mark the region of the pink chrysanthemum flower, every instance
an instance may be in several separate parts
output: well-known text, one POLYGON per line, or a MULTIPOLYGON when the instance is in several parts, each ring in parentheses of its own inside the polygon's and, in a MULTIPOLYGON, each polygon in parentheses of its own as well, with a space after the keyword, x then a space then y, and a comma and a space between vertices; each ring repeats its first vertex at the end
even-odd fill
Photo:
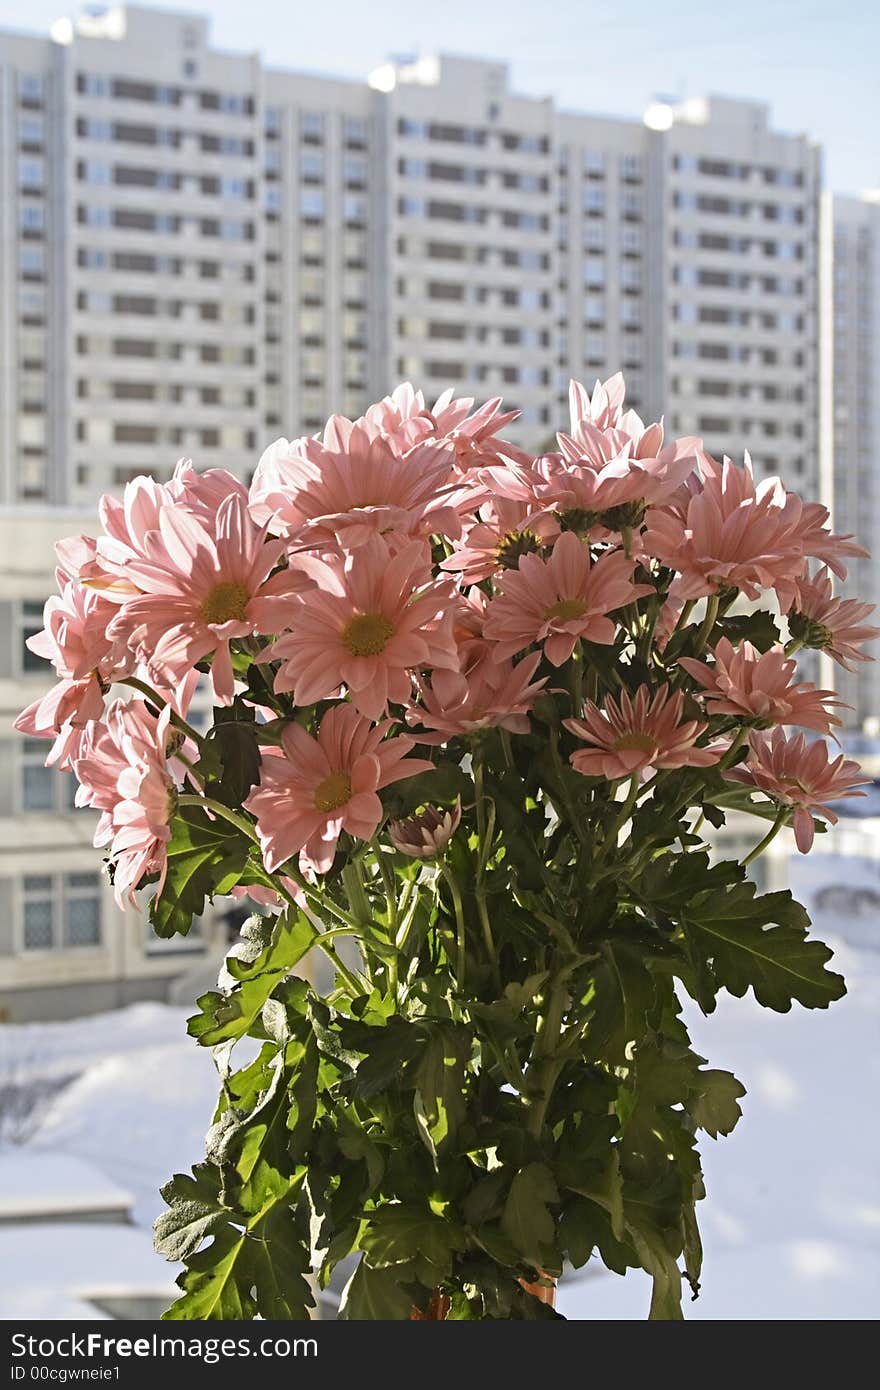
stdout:
POLYGON ((678 572, 669 592, 676 601, 712 595, 732 585, 754 601, 764 589, 788 585, 803 572, 804 552, 795 532, 784 515, 780 491, 772 479, 756 488, 748 459, 741 470, 726 458, 721 469, 704 460, 704 478, 692 477, 670 507, 650 510, 642 540, 644 551, 678 572))
POLYGON ((105 691, 112 682, 131 672, 135 660, 121 643, 108 638, 107 627, 117 613, 116 606, 68 578, 61 569, 56 574, 60 593, 49 598, 44 608, 44 630, 27 639, 27 646, 36 654, 51 662, 61 680, 50 691, 25 709, 15 721, 15 729, 32 737, 55 738, 55 743, 46 761, 66 766, 78 749, 81 732, 89 722, 103 717, 105 691))
POLYGON ((180 459, 170 481, 163 484, 143 475, 125 484, 122 499, 107 493, 99 500, 98 513, 105 533, 96 540, 86 536, 70 537, 57 543, 56 550, 60 563, 68 574, 79 579, 119 603, 138 591, 127 575, 127 568, 131 561, 146 558, 149 534, 159 530, 161 513, 166 508, 190 511, 209 523, 226 497, 237 495, 246 501, 248 489, 227 470, 213 469, 198 474, 189 459, 180 459))
MULTIPOLYGON (((373 437, 380 434, 396 449, 407 451, 420 444, 430 441, 443 445, 453 453, 457 466, 462 472, 504 454, 526 458, 520 449, 497 437, 499 431, 518 417, 519 411, 501 412, 502 398, 498 397, 486 402, 471 414, 474 398, 455 398, 451 389, 444 391, 430 410, 426 406, 423 393, 415 390, 410 383, 403 383, 389 396, 369 408, 356 424, 373 437)), ((334 428, 336 438, 340 438, 340 429, 351 424, 335 416, 325 431, 324 442, 330 447, 340 447, 327 437, 331 424, 334 428)))
POLYGON ((796 582, 794 600, 787 617, 792 636, 809 648, 823 650, 848 670, 854 670, 853 662, 866 662, 875 659, 861 650, 864 643, 880 636, 880 628, 863 624, 874 611, 875 605, 852 600, 833 597, 831 578, 825 566, 814 575, 796 582))
POLYGON ((662 421, 646 427, 634 410, 624 410, 624 381, 620 373, 605 383, 596 382, 592 399, 580 382, 570 382, 571 433, 558 434, 560 452, 546 454, 533 461, 506 460, 486 471, 485 478, 499 493, 539 508, 550 508, 578 524, 571 528, 593 533, 602 526, 614 531, 640 525, 645 507, 666 501, 696 467, 701 455, 701 440, 687 436, 665 445, 662 421))
POLYGON ((304 706, 334 695, 342 685, 347 686, 356 709, 371 718, 380 718, 390 701, 407 704, 411 694, 413 671, 441 666, 457 671, 458 659, 452 628, 451 587, 449 581, 433 582, 422 544, 413 542, 395 553, 375 532, 369 541, 343 556, 324 559, 300 553, 291 560, 292 570, 302 572, 316 586, 290 599, 285 625, 288 629, 260 659, 283 662, 274 682, 276 692, 293 691, 296 705, 304 706))
POLYGON ((282 736, 282 750, 268 752, 262 759, 259 784, 244 804, 254 817, 267 871, 272 872, 298 853, 301 867, 323 874, 332 866, 341 830, 365 840, 373 837, 383 814, 379 789, 433 768, 428 760, 405 757, 415 744, 407 735, 384 739, 391 721, 373 726, 350 705, 341 703, 330 708, 323 717, 315 739, 298 724, 288 724, 282 736))
POLYGON ((453 553, 440 564, 444 571, 461 573, 462 581, 473 585, 491 577, 501 569, 515 568, 523 554, 536 552, 559 535, 559 521, 551 512, 541 511, 529 504, 499 495, 480 505, 477 520, 466 529, 465 538, 455 546, 453 553))
POLYGON ((161 892, 167 868, 167 844, 171 837, 170 822, 177 808, 178 789, 169 771, 167 758, 175 743, 169 724, 171 711, 168 705, 155 720, 141 701, 115 701, 108 710, 106 724, 93 725, 87 748, 74 764, 74 771, 80 783, 75 802, 102 811, 94 842, 97 847, 108 846, 114 870, 114 893, 120 906, 135 902, 134 891, 147 875, 158 875, 157 891, 161 892))
POLYGON ((546 683, 546 676, 536 681, 532 679, 540 660, 540 653, 532 653, 515 665, 510 659, 482 661, 453 685, 446 681, 446 672, 437 672, 432 680, 418 679, 416 684, 422 702, 409 708, 406 718, 411 726, 434 731, 419 734, 419 741, 427 744, 442 743, 455 736, 470 734, 486 728, 501 727, 518 734, 529 733, 529 711, 546 683))
POLYGON ((786 658, 783 648, 776 646, 761 654, 746 640, 735 650, 729 640, 723 636, 714 648, 713 666, 693 658, 680 658, 679 663, 703 688, 702 694, 709 714, 729 714, 767 724, 795 725, 828 733, 832 725, 839 725, 842 721, 828 709, 828 705, 841 706, 831 690, 818 689, 810 682, 792 683, 797 669, 796 661, 786 658))
POLYGON ((697 748, 695 743, 708 727, 704 722, 683 719, 684 694, 663 687, 652 696, 649 687, 641 685, 632 698, 625 690, 617 699, 609 697, 601 710, 594 702, 586 702, 582 718, 562 721, 570 731, 590 746, 572 753, 570 760, 576 770, 586 776, 601 777, 614 781, 637 774, 644 777, 660 769, 671 769, 687 766, 708 766, 719 760, 723 746, 697 748))
POLYGON ((251 515, 274 532, 311 547, 340 542, 350 549, 367 541, 377 533, 392 533, 405 537, 434 534, 459 535, 461 522, 454 503, 463 501, 454 479, 451 453, 434 443, 419 445, 401 457, 382 436, 371 437, 364 429, 335 416, 331 435, 335 448, 314 439, 279 440, 265 452, 257 467, 250 491, 251 515))
POLYGON ((228 705, 233 700, 234 682, 229 641, 252 634, 259 625, 253 603, 264 595, 267 578, 285 549, 282 541, 266 541, 265 533, 252 522, 240 492, 226 497, 211 520, 174 506, 161 509, 158 529, 145 536, 145 558, 129 560, 125 571, 140 592, 123 604, 109 630, 109 636, 123 638, 155 677, 166 685, 177 685, 196 663, 212 654, 212 680, 217 699, 228 705))
POLYGON ((445 849, 461 821, 461 804, 458 800, 452 809, 430 806, 406 818, 390 822, 388 828, 389 838, 394 848, 408 857, 423 859, 435 858, 445 849))
POLYGON ((847 573, 840 557, 866 553, 847 536, 833 536, 827 528, 828 510, 818 504, 805 504, 795 494, 787 493, 778 479, 767 479, 756 487, 748 453, 741 469, 726 457, 721 464, 704 454, 700 460, 701 477, 693 474, 668 506, 650 510, 641 543, 645 552, 678 572, 669 592, 676 600, 697 599, 733 586, 755 601, 763 590, 774 588, 784 611, 791 604, 795 582, 803 576, 807 556, 825 560, 842 578, 847 573))
POLYGON ((497 658, 510 657, 535 642, 542 642, 547 659, 557 667, 570 658, 578 639, 606 645, 614 642, 615 624, 607 615, 653 589, 632 583, 634 562, 620 551, 609 551, 592 563, 588 546, 570 531, 557 538, 550 557, 546 560, 530 553, 522 557, 516 570, 505 571, 498 579, 499 594, 488 607, 484 630, 485 636, 496 643, 497 658))
POLYGON ((856 762, 840 755, 831 761, 825 741, 819 739, 809 743, 803 733, 787 738, 780 728, 769 733, 753 733, 749 739, 747 761, 725 772, 727 778, 759 791, 778 803, 794 808, 793 826, 797 847, 801 853, 808 853, 813 843, 815 830, 813 816, 817 815, 836 825, 838 818, 827 803, 863 795, 857 788, 870 783, 871 779, 862 775, 856 762))

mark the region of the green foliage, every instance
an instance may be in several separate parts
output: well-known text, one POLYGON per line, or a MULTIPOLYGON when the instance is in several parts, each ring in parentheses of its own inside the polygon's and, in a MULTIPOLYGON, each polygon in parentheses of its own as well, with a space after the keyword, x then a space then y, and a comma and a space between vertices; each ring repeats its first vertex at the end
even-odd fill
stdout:
POLYGON ((305 916, 294 907, 276 918, 252 917, 242 926, 242 939, 227 956, 225 968, 228 983, 225 990, 206 993, 197 1000, 200 1012, 188 1020, 188 1032, 204 1046, 213 1046, 242 1037, 251 1030, 275 988, 302 959, 315 942, 315 929, 305 916))
POLYGON ((245 869, 249 846, 243 834, 225 820, 211 819, 202 808, 188 806, 178 812, 171 821, 171 837, 167 851, 167 873, 162 890, 153 897, 150 906, 150 922, 159 937, 188 934, 193 918, 203 913, 206 901, 228 893, 239 881, 245 869))
MULTIPOLYGON (((615 844, 607 831, 620 805, 601 802, 602 786, 570 770, 562 729, 551 723, 505 746, 496 732, 485 735, 479 751, 480 813, 457 768, 446 790, 463 805, 462 826, 446 857, 460 901, 435 866, 371 851, 322 882, 323 929, 358 920, 361 966, 339 973, 324 998, 293 972, 315 945, 333 954, 332 942, 297 908, 249 920, 226 962, 218 989, 202 996, 189 1032, 216 1053, 223 1084, 204 1162, 165 1188, 168 1209, 157 1225, 157 1248, 185 1266, 170 1318, 305 1317, 310 1306, 308 1271, 324 1286, 341 1259, 356 1257, 340 1316, 352 1319, 406 1319, 441 1289, 453 1320, 555 1318, 523 1285, 596 1259, 620 1275, 639 1267, 653 1278, 652 1319, 680 1320, 683 1281, 698 1292, 702 1258, 696 1211, 704 1192, 697 1138, 728 1134, 738 1121, 744 1088, 729 1072, 709 1067, 691 1050, 675 990, 682 986, 710 1013, 721 988, 777 1009, 826 1006, 844 987, 826 968, 828 949, 808 939, 806 915, 787 893, 759 894, 738 863, 709 861, 681 808, 696 805, 723 817, 731 787, 716 770, 671 772, 615 844), (259 1055, 236 1070, 233 1046, 245 1036, 259 1043, 259 1055)), ((170 885, 158 900, 167 920, 183 920, 218 882, 259 878, 238 829, 189 812, 175 821, 170 885)), ((226 734, 217 738, 231 767, 226 734)))

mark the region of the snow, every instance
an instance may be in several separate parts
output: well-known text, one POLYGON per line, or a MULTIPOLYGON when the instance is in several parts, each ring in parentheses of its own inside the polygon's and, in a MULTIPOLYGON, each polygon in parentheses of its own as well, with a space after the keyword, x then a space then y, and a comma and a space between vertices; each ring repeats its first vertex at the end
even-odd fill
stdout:
POLYGON ((130 1193, 105 1177, 97 1168, 67 1154, 29 1151, 26 1163, 22 1162, 20 1153, 0 1152, 0 1222, 100 1212, 110 1219, 125 1220, 131 1205, 130 1193))
POLYGON ((95 1317, 94 1300, 148 1298, 171 1302, 175 1292, 173 1269, 155 1256, 149 1233, 135 1226, 94 1223, 82 1224, 67 1223, 11 1224, 0 1226, 0 1315, 5 1319, 47 1317, 66 1320, 95 1317))
MULTIPOLYGON (((741 1120, 732 1134, 717 1141, 699 1136, 708 1196, 697 1208, 705 1250, 700 1299, 684 1306, 686 1318, 769 1320, 874 1319, 880 1314, 880 1120, 874 1098, 880 1088, 880 959, 875 951, 858 951, 829 939, 836 952, 831 966, 846 976, 849 994, 825 1011, 794 1008, 784 1016, 759 1007, 750 994, 740 1001, 722 993, 715 1013, 706 1019, 692 1006, 685 1011, 695 1050, 716 1066, 732 1070, 747 1088, 741 1120)), ((632 1270, 624 1278, 590 1268, 590 1273, 563 1285, 558 1306, 566 1316, 583 1319, 643 1319, 650 1301, 650 1280, 632 1270)))
POLYGON ((58 1151, 99 1164, 109 1176, 132 1191, 134 1220, 149 1227, 164 1207, 157 1188, 176 1171, 186 1171, 203 1156, 205 1134, 211 1121, 219 1085, 210 1054, 185 1037, 179 1026, 176 1039, 95 1062, 52 1102, 30 1147, 58 1151))
MULTIPOLYGON (((848 978, 849 995, 826 1011, 794 1010, 783 1016, 723 995, 712 1017, 687 1009, 695 1047, 714 1066, 732 1069, 748 1088, 742 1121, 732 1135, 717 1142, 700 1136, 709 1196, 698 1208, 705 1248, 701 1296, 684 1308, 686 1318, 786 1320, 874 1320, 880 1311, 880 1125, 875 1101, 880 1073, 880 952, 855 944, 837 940, 835 966, 848 978)), ((1 1150, 0 1189, 28 1194, 38 1184, 36 1163, 47 1158, 71 1162, 70 1177, 53 1176, 56 1191, 79 1190, 83 1175, 73 1181, 74 1162, 85 1163, 131 1195, 136 1227, 59 1224, 0 1226, 0 1270, 16 1270, 11 1288, 0 1287, 1 1316, 83 1317, 84 1295, 114 1278, 170 1293, 174 1270, 152 1253, 147 1228, 162 1208, 158 1185, 200 1159, 219 1084, 209 1054, 185 1036, 186 1009, 144 1003, 111 1014, 63 1023, 0 1028, 0 1082, 72 1078, 48 1100, 27 1142, 1 1150), (3 1178, 19 1165, 25 1176, 3 1178)), ((593 1264, 561 1285, 559 1307, 570 1318, 624 1320, 645 1318, 650 1296, 648 1279, 632 1270, 624 1280, 593 1264)))

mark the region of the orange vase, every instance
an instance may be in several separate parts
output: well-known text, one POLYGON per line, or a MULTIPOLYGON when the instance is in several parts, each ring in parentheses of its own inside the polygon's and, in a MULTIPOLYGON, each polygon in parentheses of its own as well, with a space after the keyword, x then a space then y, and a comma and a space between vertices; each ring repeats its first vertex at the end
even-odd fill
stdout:
MULTIPOLYGON (((425 1312, 414 1307, 410 1316, 410 1320, 445 1320, 448 1316, 450 1305, 450 1299, 435 1288, 430 1298, 425 1312)), ((556 1284, 555 1280, 548 1284, 538 1283, 529 1283, 520 1279, 523 1289, 541 1302, 555 1308, 556 1284)))

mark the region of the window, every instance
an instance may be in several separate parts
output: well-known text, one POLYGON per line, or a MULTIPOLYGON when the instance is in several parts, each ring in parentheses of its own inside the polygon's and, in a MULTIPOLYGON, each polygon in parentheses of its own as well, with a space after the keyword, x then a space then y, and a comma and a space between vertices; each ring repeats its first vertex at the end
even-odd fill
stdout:
POLYGON ((109 95, 110 89, 109 79, 105 75, 99 74, 88 74, 78 73, 77 78, 77 91, 81 94, 98 97, 105 97, 109 95))
POLYGON ((65 813, 73 808, 77 784, 75 778, 45 765, 46 756, 51 746, 50 740, 32 738, 17 740, 21 762, 20 805, 23 812, 65 813))
POLYGON ((99 945, 101 938, 101 890, 99 874, 92 872, 69 872, 55 875, 24 875, 22 881, 22 944, 25 951, 42 951, 54 949, 74 949, 99 945))
POLYGON ((250 195, 250 188, 247 179, 224 177, 220 181, 220 196, 228 199, 241 200, 247 199, 250 195))
POLYGON ((368 207, 367 199, 364 195, 355 193, 345 193, 343 201, 344 218, 346 222, 362 222, 366 220, 368 207))
POLYGON ((348 154, 343 159, 343 176, 346 183, 358 185, 365 184, 367 177, 367 169, 366 160, 361 156, 348 154))
POLYGON ((623 217, 634 219, 640 217, 642 208, 642 201, 640 193, 633 190, 627 189, 622 192, 621 199, 621 212, 623 217))
POLYGON ((601 213, 604 209, 605 203, 604 188, 600 186, 588 185, 584 190, 584 210, 589 213, 601 213))
POLYGON ((301 118, 301 131, 303 140, 318 141, 323 140, 324 126, 324 113, 304 112, 301 118))
POLYGON ((21 156, 18 161, 18 182, 20 188, 42 188, 44 181, 44 161, 40 158, 36 158, 32 156, 21 156))
POLYGON ((343 121, 343 135, 346 142, 351 145, 363 145, 367 139, 367 120, 358 117, 346 116, 343 121))
POLYGON ((640 156, 631 154, 625 154, 620 157, 620 177, 625 181, 638 181, 641 177, 642 169, 640 156))
POLYGON ((18 92, 20 100, 27 102, 41 102, 44 95, 44 82, 41 76, 34 74, 21 74, 18 81, 18 92))
POLYGON ((22 115, 19 120, 18 132, 20 144, 41 144, 44 138, 44 126, 42 117, 35 115, 22 115))
POLYGON ((21 790, 21 803, 23 811, 51 811, 55 809, 55 786, 57 775, 53 769, 45 766, 45 758, 49 746, 48 742, 41 739, 28 738, 23 740, 23 748, 21 752, 22 767, 21 790))
POLYGON ((302 190, 300 197, 300 204, 301 214, 306 217, 323 217, 325 209, 324 195, 323 190, 308 188, 302 190))
POLYGON ((21 600, 17 616, 17 644, 19 656, 19 668, 22 673, 33 672, 45 673, 45 660, 33 653, 26 645, 26 640, 43 630, 43 602, 39 600, 21 600))
POLYGON ((42 231, 45 226, 45 211, 43 205, 36 203, 32 204, 24 203, 20 205, 19 216, 19 226, 22 231, 42 231))
POLYGON ((78 249, 77 260, 79 265, 84 268, 101 270, 107 268, 108 260, 107 252, 101 249, 87 247, 78 249))
POLYGON ((306 181, 322 181, 324 177, 324 159, 323 152, 318 150, 304 150, 301 155, 300 166, 301 178, 306 181))
POLYGON ((53 881, 51 875, 26 875, 23 879, 23 900, 22 907, 23 929, 23 945, 25 950, 49 950, 55 945, 55 905, 53 899, 53 881))
POLYGON ((586 175, 593 177, 600 177, 604 174, 605 164, 604 154, 600 151, 588 150, 584 152, 583 168, 586 175))

